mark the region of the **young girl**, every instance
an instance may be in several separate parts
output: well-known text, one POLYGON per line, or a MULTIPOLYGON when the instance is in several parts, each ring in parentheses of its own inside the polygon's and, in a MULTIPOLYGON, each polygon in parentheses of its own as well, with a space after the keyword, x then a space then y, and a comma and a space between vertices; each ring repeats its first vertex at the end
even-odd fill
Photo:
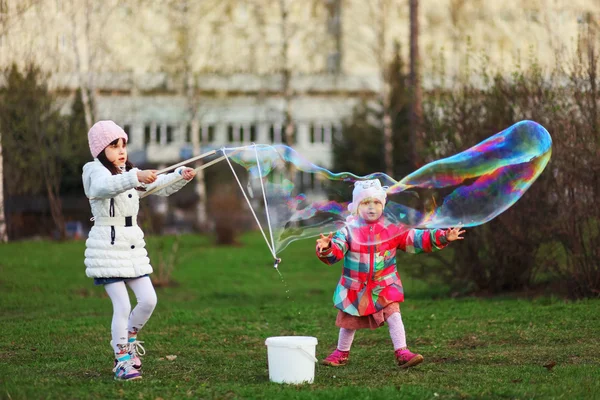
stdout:
POLYGON ((334 306, 339 309, 336 324, 340 329, 337 349, 321 362, 330 366, 342 366, 348 362, 350 350, 356 330, 366 328, 375 329, 387 322, 398 365, 403 368, 415 366, 423 361, 423 356, 408 351, 404 328, 398 304, 404 300, 403 288, 396 267, 396 249, 411 253, 430 252, 444 248, 448 242, 463 239, 461 235, 465 232, 459 228, 426 230, 409 229, 396 225, 385 225, 382 217, 387 194, 378 179, 355 182, 352 202, 348 207, 355 219, 349 226, 327 236, 323 235, 317 241, 317 257, 326 264, 332 264, 343 259, 344 263, 342 275, 334 293, 334 306))
POLYGON ((83 167, 83 182, 85 193, 89 199, 94 223, 86 243, 85 259, 86 275, 93 278, 95 284, 104 286, 113 304, 112 335, 111 344, 115 353, 114 373, 117 380, 141 379, 141 362, 138 355, 142 355, 146 352, 137 340, 137 333, 149 319, 157 303, 157 298, 149 276, 152 271, 145 247, 144 234, 137 224, 137 216, 139 208, 139 192, 169 183, 180 176, 184 178, 154 193, 158 195, 168 196, 179 190, 196 175, 194 169, 181 167, 173 173, 157 176, 156 170, 138 170, 127 160, 127 134, 114 121, 100 121, 93 125, 88 134, 89 147, 94 160, 83 167), (137 299, 137 304, 132 312, 126 284, 132 289, 137 299))

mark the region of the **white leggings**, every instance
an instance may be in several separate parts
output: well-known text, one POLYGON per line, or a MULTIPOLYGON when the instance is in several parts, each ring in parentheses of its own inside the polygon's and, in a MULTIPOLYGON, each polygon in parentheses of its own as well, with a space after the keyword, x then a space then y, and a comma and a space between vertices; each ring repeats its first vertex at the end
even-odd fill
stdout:
MULTIPOLYGON (((406 348, 406 337, 403 322, 400 313, 394 313, 385 320, 388 324, 390 335, 395 350, 406 348)), ((356 330, 341 328, 339 333, 338 344, 338 350, 345 351, 349 351, 351 347, 356 330)))
POLYGON ((103 285, 113 304, 113 316, 111 328, 112 338, 112 344, 116 354, 120 352, 119 344, 122 346, 128 343, 128 332, 135 332, 141 329, 150 317, 157 303, 157 296, 149 276, 103 285), (132 289, 137 299, 137 305, 131 312, 131 305, 127 289, 126 284, 132 289))

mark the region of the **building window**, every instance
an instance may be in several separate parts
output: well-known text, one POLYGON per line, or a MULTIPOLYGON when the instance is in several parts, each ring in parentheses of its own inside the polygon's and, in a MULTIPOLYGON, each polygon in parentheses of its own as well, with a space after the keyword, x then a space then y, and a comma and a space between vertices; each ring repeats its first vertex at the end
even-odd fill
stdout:
POLYGON ((131 126, 129 124, 125 124, 124 126, 123 124, 123 129, 125 133, 126 133, 128 137, 127 144, 130 144, 131 142, 131 126))
POLYGON ((227 139, 229 143, 233 143, 235 141, 234 138, 234 129, 233 125, 229 124, 227 128, 227 139))
POLYGON ((192 138, 191 134, 192 128, 190 124, 187 124, 186 126, 185 141, 186 143, 190 143, 192 142, 192 138))
POLYGON ((271 125, 269 129, 269 139, 271 143, 274 143, 275 141, 275 126, 273 125, 271 125))
POLYGON ((155 136, 156 143, 160 144, 161 143, 162 131, 163 130, 161 125, 157 125, 156 129, 156 133, 155 136))
POLYGON ((215 129, 214 125, 208 125, 202 127, 202 142, 203 144, 210 143, 214 142, 214 133, 215 129))
POLYGON ((253 125, 243 125, 239 127, 239 131, 238 140, 239 140, 243 142, 255 142, 256 140, 256 125, 252 124, 253 125))
POLYGON ((174 136, 173 133, 174 129, 172 125, 167 125, 166 128, 166 143, 172 143, 173 141, 174 136))
POLYGON ((284 142, 284 126, 281 124, 272 124, 269 129, 269 138, 272 144, 273 143, 280 144, 284 142))
POLYGON ((285 126, 278 124, 272 124, 269 129, 269 138, 272 143, 281 143, 289 145, 296 143, 297 128, 293 124, 293 132, 292 136, 291 143, 286 143, 285 132, 285 126))
POLYGON ((333 135, 338 128, 331 123, 327 122, 328 123, 315 123, 311 124, 310 129, 310 143, 332 143, 333 135))
POLYGON ((147 146, 151 143, 151 126, 150 124, 146 124, 144 127, 144 145, 147 146))

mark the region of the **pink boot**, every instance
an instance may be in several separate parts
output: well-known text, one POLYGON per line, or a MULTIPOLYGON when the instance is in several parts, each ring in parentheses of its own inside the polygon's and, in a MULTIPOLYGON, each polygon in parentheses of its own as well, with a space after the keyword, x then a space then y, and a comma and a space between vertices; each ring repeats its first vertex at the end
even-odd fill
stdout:
POLYGON ((130 337, 128 341, 128 350, 130 354, 134 364, 133 365, 134 368, 139 370, 142 366, 141 358, 139 357, 145 355, 145 350, 142 345, 143 341, 138 341, 136 337, 130 337))
POLYGON ((415 366, 419 364, 424 361, 423 355, 413 353, 406 349, 399 349, 395 351, 396 358, 398 365, 402 368, 407 368, 415 366))
POLYGON ((135 369, 133 365, 133 362, 129 354, 125 352, 117 355, 115 362, 115 365, 113 369, 114 375, 115 380, 119 380, 124 381, 140 379, 142 378, 139 370, 135 369))
POLYGON ((349 359, 349 351, 341 351, 337 349, 321 362, 323 365, 334 366, 342 366, 347 364, 349 359))
MULTIPOLYGON (((145 350, 142 345, 143 341, 138 341, 135 337, 131 337, 126 345, 124 345, 124 348, 129 354, 133 363, 133 368, 140 370, 142 366, 142 362, 140 356, 145 355, 145 350)), ((114 362, 116 367, 117 361, 116 357, 114 362)), ((113 342, 111 341, 111 347, 113 346, 113 342)))

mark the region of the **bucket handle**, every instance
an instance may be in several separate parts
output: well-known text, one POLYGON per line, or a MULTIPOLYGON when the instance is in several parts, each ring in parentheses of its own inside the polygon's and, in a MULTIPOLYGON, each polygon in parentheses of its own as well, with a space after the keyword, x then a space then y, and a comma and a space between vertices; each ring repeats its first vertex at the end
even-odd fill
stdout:
POLYGON ((301 350, 306 356, 314 362, 317 363, 318 361, 318 359, 314 356, 305 350, 303 347, 299 346, 295 346, 294 348, 301 350))

